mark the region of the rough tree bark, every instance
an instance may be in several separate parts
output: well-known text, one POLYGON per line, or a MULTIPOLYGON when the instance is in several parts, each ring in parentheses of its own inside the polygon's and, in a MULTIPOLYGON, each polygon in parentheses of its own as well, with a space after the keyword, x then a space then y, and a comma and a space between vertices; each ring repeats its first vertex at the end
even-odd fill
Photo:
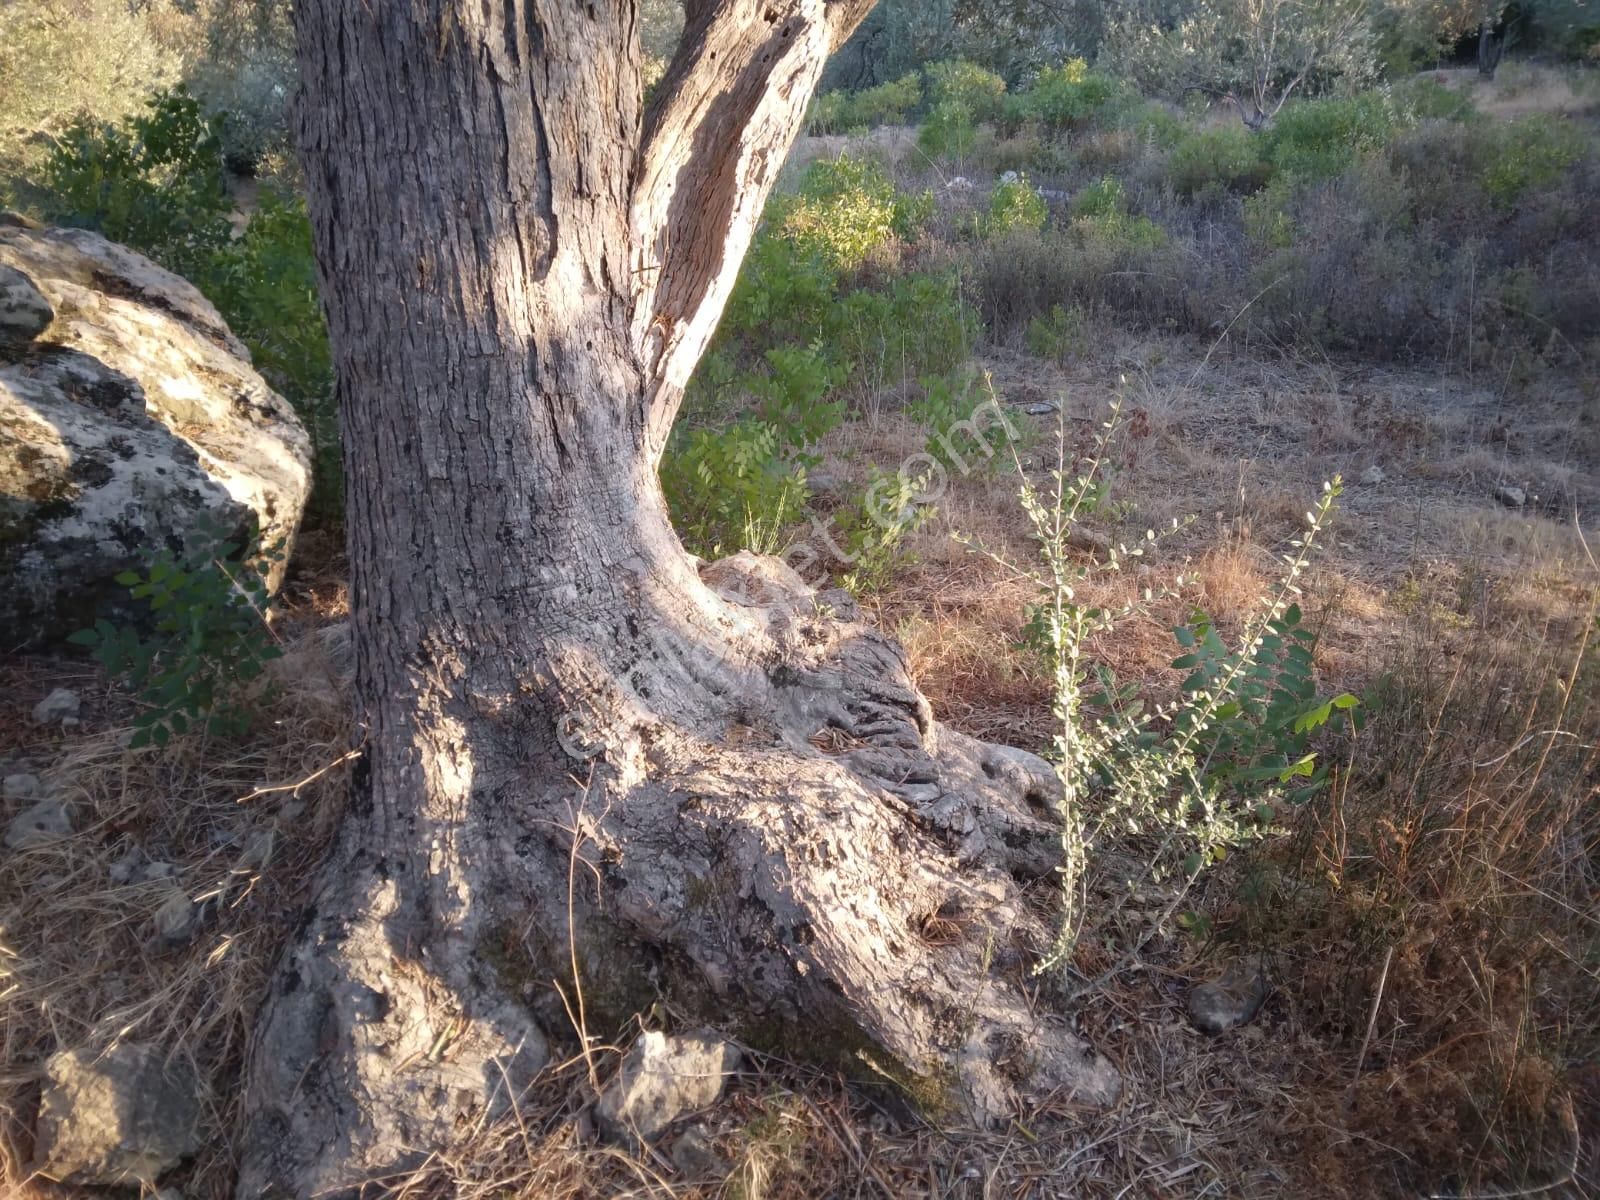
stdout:
POLYGON ((514 1096, 547 1061, 545 1032, 566 1019, 556 983, 602 1033, 664 991, 756 1040, 794 1037, 841 1061, 857 1056, 982 1120, 1052 1091, 1107 1103, 1117 1075, 1034 1001, 1025 973, 1045 933, 1020 902, 1017 880, 1044 877, 1054 864, 1054 779, 1039 760, 942 730, 908 676, 902 651, 856 619, 846 596, 816 597, 778 563, 745 557, 705 566, 684 553, 669 524, 655 469, 686 379, 707 343, 828 52, 860 22, 872 0, 702 0, 688 4, 686 38, 648 113, 641 108, 636 5, 520 0, 300 0, 295 9, 303 89, 299 136, 338 371, 346 450, 357 691, 367 742, 345 829, 261 1012, 250 1058, 238 1190, 242 1197, 334 1194, 406 1169, 514 1096))

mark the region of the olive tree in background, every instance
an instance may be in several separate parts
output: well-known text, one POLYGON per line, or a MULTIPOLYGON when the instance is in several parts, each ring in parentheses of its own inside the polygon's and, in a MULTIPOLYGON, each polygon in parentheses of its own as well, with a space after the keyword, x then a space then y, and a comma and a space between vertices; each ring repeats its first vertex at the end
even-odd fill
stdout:
POLYGON ((1136 82, 1148 94, 1175 97, 1196 91, 1232 105, 1247 128, 1262 129, 1292 96, 1336 84, 1353 90, 1371 81, 1378 67, 1366 0, 1205 0, 1179 4, 1135 0, 1115 16, 1108 31, 1104 52, 1106 62, 1136 82))

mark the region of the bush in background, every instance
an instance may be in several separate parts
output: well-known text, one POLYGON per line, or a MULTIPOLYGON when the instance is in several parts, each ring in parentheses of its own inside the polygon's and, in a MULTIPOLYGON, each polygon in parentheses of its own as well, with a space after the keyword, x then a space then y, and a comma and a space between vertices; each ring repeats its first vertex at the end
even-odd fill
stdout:
POLYGON ((1175 144, 1167 161, 1167 172, 1173 186, 1184 195, 1193 195, 1208 187, 1220 187, 1231 191, 1249 192, 1263 183, 1269 169, 1262 159, 1261 139, 1244 128, 1232 125, 1220 128, 1195 130, 1184 135, 1175 144))
POLYGON ((974 122, 992 121, 1000 114, 1007 90, 1005 81, 999 75, 968 61, 952 60, 930 64, 924 71, 928 99, 931 106, 950 103, 958 105, 965 110, 974 122))
POLYGON ((1048 217, 1045 201, 1023 173, 1013 173, 996 186, 991 195, 988 213, 983 225, 985 234, 991 235, 1017 229, 1042 230, 1048 217))

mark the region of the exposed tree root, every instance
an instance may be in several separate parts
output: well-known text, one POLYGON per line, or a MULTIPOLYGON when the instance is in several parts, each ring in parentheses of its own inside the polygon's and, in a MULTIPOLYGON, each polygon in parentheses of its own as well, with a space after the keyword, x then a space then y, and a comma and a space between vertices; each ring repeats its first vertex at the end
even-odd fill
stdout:
POLYGON ((1053 1092, 1104 1105, 1118 1096, 1118 1074, 1030 996, 1026 971, 1049 935, 1021 904, 1018 881, 1042 877, 1055 863, 1055 778, 1044 762, 940 728, 909 679, 899 646, 861 623, 842 592, 815 596, 779 562, 744 555, 702 569, 739 627, 763 631, 745 647, 743 670, 695 663, 683 647, 609 671, 585 651, 554 667, 563 696, 590 698, 558 721, 559 754, 511 769, 503 730, 456 729, 453 754, 434 756, 425 811, 401 819, 383 805, 359 806, 263 1013, 250 1068, 252 1122, 241 1147, 241 1197, 338 1192, 407 1168, 504 1108, 549 1058, 545 1038, 582 995, 591 1032, 610 1033, 661 993, 751 1041, 890 1076, 940 1115, 993 1122, 1053 1092), (689 721, 654 698, 678 696, 686 663, 717 698, 689 721))

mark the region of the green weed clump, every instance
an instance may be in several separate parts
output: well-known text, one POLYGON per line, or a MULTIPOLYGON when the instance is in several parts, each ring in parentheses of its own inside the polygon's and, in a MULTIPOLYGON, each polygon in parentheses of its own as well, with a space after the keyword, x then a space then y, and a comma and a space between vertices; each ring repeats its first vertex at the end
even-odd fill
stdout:
MULTIPOLYGON (((947 372, 964 359, 971 344, 971 320, 951 271, 898 273, 863 286, 860 270, 890 242, 915 240, 931 210, 931 196, 900 193, 877 165, 847 157, 812 165, 795 196, 777 199, 744 264, 713 347, 691 381, 683 415, 664 455, 661 478, 676 525, 689 548, 708 556, 746 548, 776 553, 810 500, 805 473, 816 464, 815 446, 842 419, 847 403, 922 374, 947 372)), ((888 543, 872 543, 864 532, 862 548, 886 555, 888 543)))
POLYGON ((1073 202, 1071 228, 1082 242, 1093 244, 1104 251, 1139 251, 1157 248, 1166 243, 1166 233, 1147 217, 1130 213, 1126 188, 1118 178, 1108 176, 1083 188, 1073 202))
POLYGON ((932 108, 945 103, 959 105, 974 123, 992 121, 1000 114, 1007 91, 1004 79, 991 71, 965 60, 950 60, 930 64, 924 72, 929 103, 932 108))
POLYGON ((204 274, 212 257, 231 237, 227 219, 230 204, 222 155, 221 117, 205 117, 197 101, 181 87, 150 98, 144 111, 114 126, 79 120, 68 129, 54 147, 42 171, 52 215, 66 222, 91 226, 111 239, 138 249, 193 280, 204 274))
POLYGON ((282 559, 281 547, 262 547, 257 539, 240 539, 209 524, 194 531, 184 552, 162 551, 148 555, 142 569, 123 572, 115 578, 150 616, 149 631, 130 625, 119 626, 104 618, 68 639, 89 649, 109 674, 127 682, 145 707, 134 720, 133 748, 166 745, 172 737, 192 730, 233 737, 248 730, 249 713, 239 689, 260 676, 268 662, 282 654, 265 620, 270 599, 265 581, 271 564, 282 559))
POLYGON ((816 97, 808 114, 807 129, 814 135, 836 134, 888 124, 903 124, 922 101, 922 78, 914 72, 899 79, 859 91, 835 90, 816 97))
POLYGON ((1019 94, 1019 104, 1011 110, 1013 118, 1037 120, 1050 129, 1059 131, 1082 127, 1099 115, 1119 96, 1119 87, 1111 77, 1092 70, 1083 58, 1074 58, 1056 67, 1043 69, 1028 90, 1019 94))
POLYGON ((1486 159, 1481 179, 1484 189, 1494 204, 1509 209, 1531 190, 1550 188, 1582 157, 1584 146, 1582 136, 1569 123, 1547 114, 1531 114, 1494 129, 1488 140, 1486 159))
POLYGON ((946 100, 932 107, 918 133, 918 147, 930 157, 936 159, 964 159, 972 154, 977 144, 977 125, 970 110, 959 102, 946 100))
POLYGON ((1025 345, 1029 352, 1037 357, 1062 363, 1085 354, 1088 348, 1085 313, 1078 305, 1064 306, 1058 303, 1051 306, 1049 311, 1031 319, 1025 331, 1025 345))
POLYGON ((769 209, 769 224, 803 252, 817 254, 829 268, 839 273, 856 270, 894 238, 911 238, 931 211, 931 195, 914 196, 900 193, 882 169, 870 160, 845 155, 811 164, 796 195, 776 199, 769 209))
POLYGON ((1315 181, 1333 178, 1351 167, 1361 155, 1384 149, 1403 121, 1391 99, 1379 92, 1366 92, 1354 97, 1304 100, 1289 104, 1275 119, 1264 135, 1264 154, 1274 171, 1298 180, 1315 181))
POLYGON ((1179 192, 1191 196, 1208 187, 1216 186, 1230 191, 1249 192, 1264 182, 1268 169, 1261 156, 1261 138, 1240 126, 1231 125, 1223 128, 1196 130, 1185 135, 1173 147, 1166 166, 1169 179, 1179 192))
POLYGON ((1019 229, 1042 230, 1049 216, 1044 199, 1024 174, 1019 172, 999 183, 991 194, 988 213, 983 223, 983 232, 990 236, 1019 229))

